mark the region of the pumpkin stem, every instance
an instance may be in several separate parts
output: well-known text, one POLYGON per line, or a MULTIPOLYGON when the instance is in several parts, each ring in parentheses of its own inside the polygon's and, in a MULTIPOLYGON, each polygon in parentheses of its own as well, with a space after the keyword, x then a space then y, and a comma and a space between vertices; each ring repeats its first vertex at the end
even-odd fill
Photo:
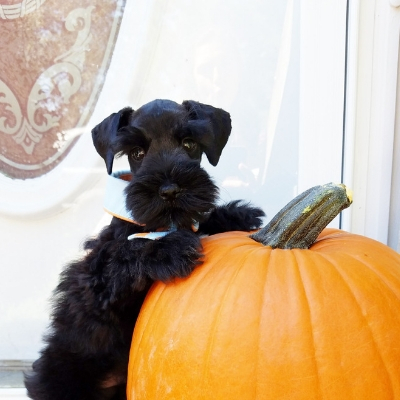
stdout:
POLYGON ((250 236, 254 240, 272 248, 289 249, 299 248, 300 249, 306 249, 311 246, 325 227, 344 209, 350 206, 352 202, 351 192, 342 184, 329 183, 321 186, 316 186, 302 193, 290 202, 280 211, 275 216, 266 226, 250 236))

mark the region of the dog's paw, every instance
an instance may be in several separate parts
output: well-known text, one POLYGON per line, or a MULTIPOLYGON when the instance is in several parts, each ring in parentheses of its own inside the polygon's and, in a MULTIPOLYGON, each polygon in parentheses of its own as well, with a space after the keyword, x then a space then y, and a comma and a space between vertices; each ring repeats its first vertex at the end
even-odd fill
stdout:
POLYGON ((260 228, 263 222, 262 218, 266 216, 264 212, 261 208, 255 207, 248 203, 242 204, 238 201, 236 201, 228 204, 234 204, 234 208, 236 208, 237 215, 238 219, 237 223, 240 228, 239 230, 252 230, 260 228))
POLYGON ((200 238, 193 232, 186 230, 179 230, 169 234, 162 238, 153 241, 149 241, 143 249, 140 259, 143 268, 151 279, 156 280, 160 280, 166 282, 178 278, 186 277, 192 272, 194 268, 202 263, 202 248, 200 238))
POLYGON ((223 232, 239 230, 240 231, 250 231, 259 228, 262 224, 262 219, 265 215, 263 210, 248 203, 243 203, 240 199, 215 208, 210 214, 208 219, 200 224, 199 232, 207 234, 214 234, 223 232))

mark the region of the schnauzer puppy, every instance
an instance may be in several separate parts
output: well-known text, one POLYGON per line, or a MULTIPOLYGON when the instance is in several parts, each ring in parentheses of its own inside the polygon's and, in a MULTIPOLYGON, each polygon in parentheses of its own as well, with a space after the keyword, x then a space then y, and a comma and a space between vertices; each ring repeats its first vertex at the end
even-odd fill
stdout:
POLYGON ((51 325, 40 357, 33 365, 33 371, 25 377, 25 382, 30 398, 38 400, 85 400, 126 399, 125 389, 129 350, 135 322, 147 292, 154 280, 170 281, 178 277, 187 277, 202 261, 200 234, 211 234, 233 230, 250 230, 259 228, 264 211, 238 201, 217 207, 218 189, 200 163, 203 152, 215 167, 231 132, 230 115, 223 110, 193 101, 185 101, 180 105, 170 100, 155 100, 136 110, 126 108, 108 117, 93 129, 92 134, 95 148, 104 159, 109 174, 111 174, 114 157, 124 155, 128 157, 132 178, 126 189, 126 206, 137 223, 115 218, 96 238, 85 241, 86 256, 67 266, 54 293, 51 325), (161 228, 172 231, 157 240, 139 239, 127 240, 131 234, 157 230, 161 228), (192 230, 196 223, 200 227, 196 233, 192 230))

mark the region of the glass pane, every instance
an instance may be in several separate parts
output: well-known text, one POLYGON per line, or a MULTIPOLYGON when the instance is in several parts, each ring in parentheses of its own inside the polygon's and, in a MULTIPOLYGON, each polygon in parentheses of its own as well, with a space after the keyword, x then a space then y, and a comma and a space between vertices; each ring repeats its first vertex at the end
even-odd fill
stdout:
MULTIPOLYGON (((44 185, 61 171, 68 170, 73 181, 76 172, 88 175, 91 182, 81 193, 71 192, 72 202, 59 205, 58 211, 39 221, 1 217, 2 229, 0 233, 2 252, 12 267, 2 262, 0 285, 0 360, 0 386, 22 386, 21 371, 27 363, 7 360, 31 360, 37 357, 49 315, 48 301, 63 264, 77 256, 80 242, 109 220, 102 215, 102 201, 106 172, 101 160, 95 169, 79 170, 85 158, 98 158, 90 144, 82 157, 76 148, 88 138, 93 125, 126 105, 136 108, 155 98, 167 98, 179 102, 191 99, 225 109, 231 114, 233 128, 231 137, 217 167, 210 166, 204 156, 203 163, 220 186, 222 200, 244 199, 262 207, 270 218, 296 193, 298 153, 299 97, 299 2, 290 0, 246 1, 209 0, 198 2, 185 0, 116 2, 104 0, 58 2, 41 0, 27 2, 0 0, 0 169, 2 182, 20 191, 27 207, 33 196, 40 198, 44 185)), ((56 182, 53 191, 64 189, 64 182, 56 182)), ((116 164, 123 169, 127 165, 122 161, 116 164)), ((43 203, 49 200, 43 195, 43 203)))

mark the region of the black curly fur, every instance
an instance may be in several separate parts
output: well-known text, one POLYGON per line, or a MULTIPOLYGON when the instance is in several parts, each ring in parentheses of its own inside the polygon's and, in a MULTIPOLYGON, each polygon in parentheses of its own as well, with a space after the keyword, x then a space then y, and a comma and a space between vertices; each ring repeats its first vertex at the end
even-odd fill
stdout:
POLYGON ((112 167, 112 157, 117 149, 130 157, 130 149, 140 144, 147 152, 142 162, 129 159, 134 176, 126 191, 127 207, 145 227, 114 218, 97 237, 87 240, 84 246, 86 253, 83 258, 68 265, 62 273, 53 297, 51 323, 40 358, 33 364, 33 372, 26 375, 25 383, 30 397, 37 400, 126 400, 125 388, 129 351, 134 325, 147 292, 155 280, 170 281, 175 278, 188 276, 194 268, 202 263, 202 249, 199 234, 211 234, 232 230, 251 230, 259 227, 264 213, 259 209, 238 201, 231 202, 224 206, 216 206, 218 190, 208 175, 199 165, 202 151, 216 163, 231 129, 226 124, 227 116, 211 122, 201 121, 203 125, 221 127, 230 130, 221 138, 217 132, 214 147, 210 148, 210 132, 205 133, 206 139, 200 140, 198 130, 194 134, 198 145, 192 152, 183 150, 179 137, 190 134, 188 126, 190 119, 213 116, 213 107, 197 104, 195 108, 190 101, 175 107, 171 102, 158 101, 145 106, 146 112, 137 112, 139 123, 130 107, 120 111, 125 115, 113 114, 94 129, 94 144, 106 162, 109 172, 112 167), (127 240, 131 234, 171 225, 175 225, 178 229, 155 241, 144 239, 127 240), (172 184, 176 191, 173 195, 164 196, 161 188, 172 184), (135 127, 140 138, 129 136, 132 132, 121 127, 121 123, 135 127), (193 221, 200 221, 199 233, 195 233, 190 229, 193 221), (152 128, 164 129, 155 133, 152 128), (157 146, 163 149, 152 152, 157 146), (111 131, 118 128, 119 132, 111 131))
POLYGON ((245 230, 247 231, 254 230, 260 227, 262 223, 262 219, 266 214, 259 208, 253 206, 249 203, 246 203, 240 200, 235 200, 224 205, 215 207, 210 214, 208 219, 201 223, 199 227, 199 233, 202 233, 210 235, 228 231, 241 231, 245 230))

